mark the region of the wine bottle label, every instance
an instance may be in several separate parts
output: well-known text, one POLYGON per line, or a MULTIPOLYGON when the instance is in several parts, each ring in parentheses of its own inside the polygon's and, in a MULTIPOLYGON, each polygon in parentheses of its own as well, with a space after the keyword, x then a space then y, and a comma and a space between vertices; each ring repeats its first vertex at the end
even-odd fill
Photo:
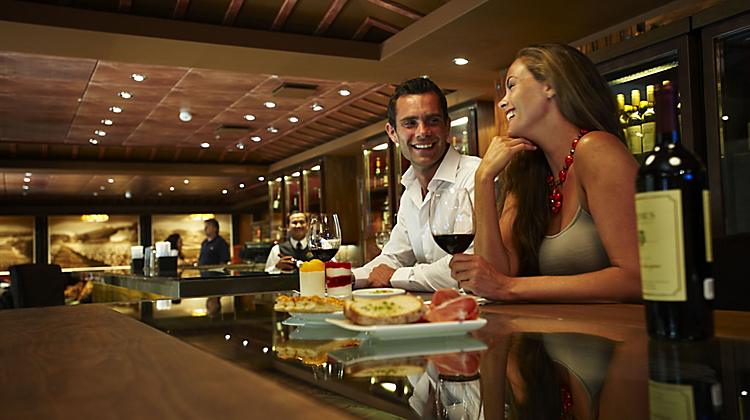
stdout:
POLYGON ((711 223, 710 202, 710 194, 708 190, 703 190, 703 211, 704 233, 706 260, 708 262, 713 262, 712 245, 711 223))
POLYGON ((654 420, 671 419, 694 420, 695 414, 693 394, 693 390, 690 385, 672 384, 653 381, 649 379, 649 397, 650 419, 654 420))
POLYGON ((681 192, 677 190, 645 192, 636 194, 636 206, 643 299, 653 301, 686 301, 686 284, 684 254, 682 204, 681 192))
POLYGON ((643 152, 645 153, 649 152, 653 150, 655 145, 655 122, 646 122, 642 124, 642 138, 643 152))
POLYGON ((631 153, 635 154, 639 154, 643 152, 642 139, 642 134, 640 125, 634 125, 626 128, 628 142, 631 153))
POLYGON ((714 288, 714 279, 712 278, 705 278, 703 284, 703 294, 705 299, 710 301, 714 299, 715 295, 714 288))

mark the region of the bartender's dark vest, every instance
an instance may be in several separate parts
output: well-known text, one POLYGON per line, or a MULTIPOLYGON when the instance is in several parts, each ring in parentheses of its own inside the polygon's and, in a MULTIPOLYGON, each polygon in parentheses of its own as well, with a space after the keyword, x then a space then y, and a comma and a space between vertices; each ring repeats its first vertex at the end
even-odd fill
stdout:
POLYGON ((285 256, 293 256, 297 260, 305 261, 309 261, 314 258, 312 254, 307 247, 302 249, 303 250, 298 250, 292 245, 291 240, 287 240, 279 244, 279 249, 281 254, 285 256))

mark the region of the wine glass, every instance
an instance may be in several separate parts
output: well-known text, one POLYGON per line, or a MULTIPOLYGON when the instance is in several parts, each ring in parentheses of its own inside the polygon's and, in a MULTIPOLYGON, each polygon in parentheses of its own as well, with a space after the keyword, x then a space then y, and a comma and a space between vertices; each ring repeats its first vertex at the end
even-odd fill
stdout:
POLYGON ((308 243, 310 252, 318 259, 325 262, 329 261, 335 256, 339 249, 341 244, 341 229, 337 213, 330 214, 322 213, 320 214, 312 215, 309 225, 308 243))
POLYGON ((430 227, 433 238, 439 247, 449 254, 463 253, 468 249, 474 239, 475 231, 473 208, 469 191, 464 188, 454 187, 448 187, 434 192, 430 205, 430 227))
POLYGON ((387 228, 382 228, 384 229, 380 231, 375 234, 375 243, 378 248, 382 251, 382 250, 387 242, 389 241, 391 233, 391 230, 387 228))

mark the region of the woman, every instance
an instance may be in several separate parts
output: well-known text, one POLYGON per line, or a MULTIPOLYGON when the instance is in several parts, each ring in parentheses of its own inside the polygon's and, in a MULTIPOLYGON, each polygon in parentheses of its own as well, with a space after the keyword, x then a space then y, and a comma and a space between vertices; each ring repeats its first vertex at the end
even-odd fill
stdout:
POLYGON ((173 233, 168 236, 164 241, 170 243, 170 248, 178 250, 178 257, 180 260, 184 260, 184 255, 182 251, 183 246, 183 242, 180 233, 173 233))
POLYGON ((505 82, 506 94, 499 105, 505 112, 508 123, 508 137, 494 137, 475 176, 475 209, 478 229, 475 241, 475 255, 456 254, 451 261, 452 276, 467 290, 488 298, 506 301, 568 302, 637 301, 641 294, 634 199, 637 165, 620 138, 615 102, 606 82, 587 58, 574 48, 556 44, 545 44, 522 49, 508 71, 505 82), (499 174, 503 182, 500 200, 496 201, 494 181, 499 174), (496 203, 500 204, 499 218, 496 203))

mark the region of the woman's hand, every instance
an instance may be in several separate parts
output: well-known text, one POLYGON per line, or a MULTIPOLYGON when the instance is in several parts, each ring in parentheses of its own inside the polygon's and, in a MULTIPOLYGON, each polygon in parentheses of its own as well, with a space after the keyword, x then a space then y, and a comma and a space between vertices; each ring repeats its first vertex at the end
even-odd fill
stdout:
POLYGON ((505 168, 514 156, 522 151, 527 150, 532 151, 537 149, 537 146, 527 139, 495 136, 492 140, 482 159, 482 161, 477 170, 477 177, 494 180, 505 168))
POLYGON ((454 254, 449 264, 451 271, 452 277, 457 280, 462 288, 475 294, 489 299, 498 300, 512 300, 510 288, 512 282, 511 278, 497 271, 482 257, 478 255, 468 254, 454 254))

